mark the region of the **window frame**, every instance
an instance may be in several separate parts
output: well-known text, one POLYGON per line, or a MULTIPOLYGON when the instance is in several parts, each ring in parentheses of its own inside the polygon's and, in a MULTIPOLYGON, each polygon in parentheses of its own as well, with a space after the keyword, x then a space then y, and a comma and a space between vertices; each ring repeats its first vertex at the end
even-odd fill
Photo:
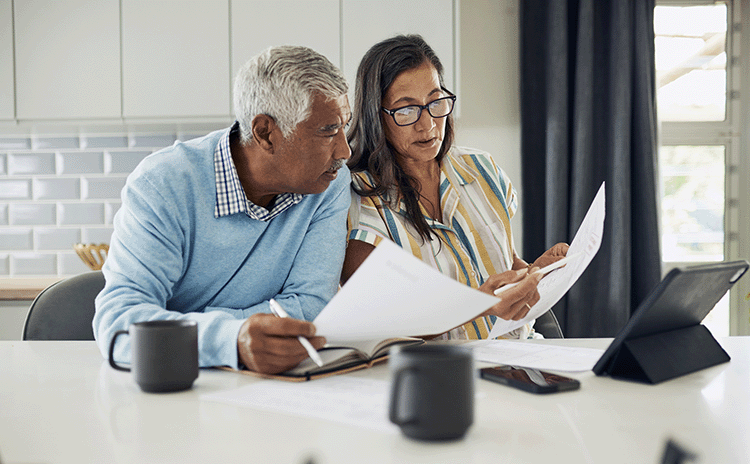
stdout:
MULTIPOLYGON (((750 151, 750 95, 740 89, 750 89, 750 72, 742 73, 743 68, 748 69, 748 64, 741 61, 740 50, 750 50, 750 33, 741 34, 741 30, 750 31, 750 0, 723 0, 727 6, 727 21, 726 52, 727 56, 726 85, 727 94, 725 121, 698 121, 660 122, 659 135, 659 147, 673 145, 723 145, 725 149, 724 250, 724 261, 731 261, 750 258, 750 162, 747 155, 750 151)), ((739 281, 730 293, 728 334, 733 335, 750 335, 750 277, 745 276, 739 281)), ((656 0, 656 6, 687 6, 710 5, 718 3, 712 0, 656 0)), ((702 263, 697 261, 675 262, 664 262, 662 256, 662 271, 664 275, 676 267, 702 263)), ((661 188, 658 195, 661 203, 661 188)))

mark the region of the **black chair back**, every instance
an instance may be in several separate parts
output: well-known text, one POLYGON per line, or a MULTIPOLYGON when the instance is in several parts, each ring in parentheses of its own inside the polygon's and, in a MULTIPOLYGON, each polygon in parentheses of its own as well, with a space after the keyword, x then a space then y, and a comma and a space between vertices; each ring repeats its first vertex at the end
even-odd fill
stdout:
POLYGON ((546 338, 564 338, 558 321, 551 309, 536 319, 534 326, 535 331, 542 334, 546 338))
POLYGON ((42 291, 31 304, 24 324, 22 340, 94 340, 92 324, 95 311, 94 299, 103 288, 105 283, 104 277, 101 271, 91 271, 62 280, 51 285, 42 291))

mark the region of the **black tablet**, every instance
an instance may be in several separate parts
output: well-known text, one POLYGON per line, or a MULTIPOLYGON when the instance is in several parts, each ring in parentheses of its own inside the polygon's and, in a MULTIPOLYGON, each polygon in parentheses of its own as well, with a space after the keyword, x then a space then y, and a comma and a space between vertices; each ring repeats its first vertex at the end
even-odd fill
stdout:
POLYGON ((640 305, 593 368, 596 374, 646 381, 655 383, 729 360, 728 356, 701 322, 716 304, 747 270, 749 265, 747 261, 741 260, 672 269, 640 305))

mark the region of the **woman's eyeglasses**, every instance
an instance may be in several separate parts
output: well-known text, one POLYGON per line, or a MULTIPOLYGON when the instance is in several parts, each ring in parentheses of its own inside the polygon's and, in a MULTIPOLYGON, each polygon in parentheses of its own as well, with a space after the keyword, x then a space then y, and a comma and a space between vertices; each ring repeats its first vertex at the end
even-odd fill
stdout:
POLYGON ((407 126, 416 123, 420 118, 423 110, 426 109, 433 118, 440 118, 448 116, 453 110, 456 97, 454 94, 449 96, 437 99, 425 105, 412 105, 406 106, 392 110, 382 107, 380 108, 392 117, 396 125, 401 126, 407 126))

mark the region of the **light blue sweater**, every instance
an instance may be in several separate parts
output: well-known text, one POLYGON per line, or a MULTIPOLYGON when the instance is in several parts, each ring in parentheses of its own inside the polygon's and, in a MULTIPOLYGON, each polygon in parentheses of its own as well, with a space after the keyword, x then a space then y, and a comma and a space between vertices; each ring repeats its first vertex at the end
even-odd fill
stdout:
MULTIPOLYGON (((107 259, 103 268, 107 285, 96 299, 96 312, 93 322, 94 334, 102 354, 107 357, 109 343, 116 330, 128 330, 130 323, 158 319, 190 319, 198 322, 200 367, 224 365, 238 367, 237 336, 244 319, 256 313, 270 312, 268 300, 274 297, 293 318, 313 320, 337 290, 345 248, 347 211, 350 204, 350 172, 344 167, 325 192, 306 196, 301 201, 267 223, 252 219, 244 213, 215 218, 216 187, 213 151, 228 129, 211 133, 204 137, 168 147, 147 157, 128 178, 122 193, 122 205, 114 220, 114 230, 107 259)), ((127 336, 118 338, 114 358, 121 362, 130 362, 130 344, 127 336)))

